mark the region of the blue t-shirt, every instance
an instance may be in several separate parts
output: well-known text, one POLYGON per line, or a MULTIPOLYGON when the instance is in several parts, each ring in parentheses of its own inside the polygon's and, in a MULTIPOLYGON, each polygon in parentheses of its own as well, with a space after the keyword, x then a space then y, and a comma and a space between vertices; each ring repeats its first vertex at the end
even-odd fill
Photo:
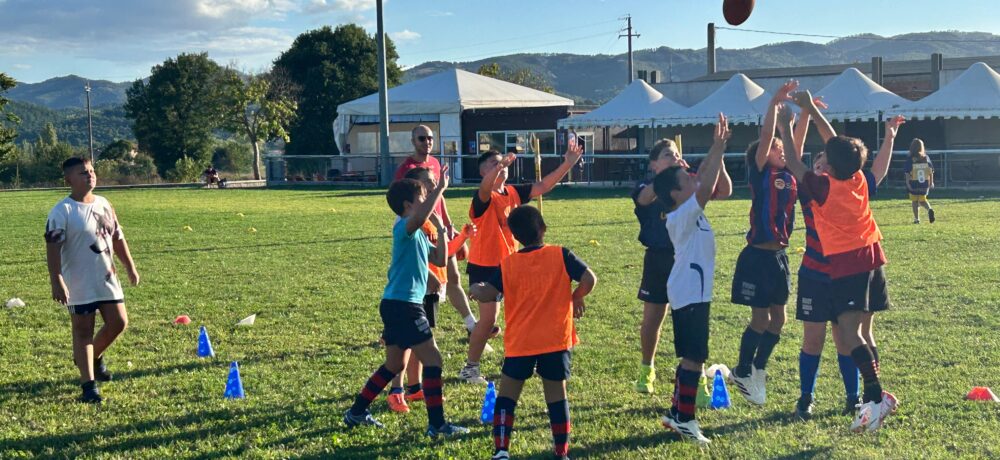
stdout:
POLYGON ((648 205, 643 206, 638 203, 638 196, 645 187, 652 187, 652 178, 638 182, 631 195, 634 205, 634 212, 639 221, 640 227, 638 239, 645 247, 673 252, 673 247, 666 229, 666 215, 670 211, 658 198, 648 205))
POLYGON ((425 295, 428 276, 428 257, 432 246, 426 234, 418 228, 411 234, 406 233, 406 223, 409 218, 397 220, 393 228, 393 242, 391 263, 388 272, 388 282, 384 290, 383 299, 400 301, 418 304, 422 304, 425 295))

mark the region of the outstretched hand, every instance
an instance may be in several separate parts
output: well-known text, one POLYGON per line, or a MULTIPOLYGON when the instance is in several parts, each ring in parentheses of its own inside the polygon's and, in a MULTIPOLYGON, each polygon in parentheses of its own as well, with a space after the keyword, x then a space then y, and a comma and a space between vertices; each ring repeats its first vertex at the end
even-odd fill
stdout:
POLYGON ((720 112, 718 122, 715 127, 713 134, 713 143, 725 145, 731 137, 731 132, 728 125, 726 116, 720 112))
POLYGON ((798 80, 788 80, 776 91, 773 98, 773 102, 777 103, 785 101, 791 99, 790 95, 798 88, 799 84, 798 80))
POLYGON ((504 168, 508 167, 516 161, 517 156, 514 152, 509 152, 506 156, 502 157, 498 164, 499 168, 504 168))
POLYGON ((886 137, 893 137, 893 138, 897 135, 899 127, 906 122, 906 118, 901 115, 896 115, 896 116, 886 121, 885 126, 886 137))
POLYGON ((779 104, 777 116, 778 128, 783 130, 791 126, 794 120, 794 115, 791 110, 788 104, 779 104))
POLYGON ((583 148, 579 143, 571 142, 567 149, 565 156, 565 161, 571 165, 575 165, 583 155, 583 148))
POLYGON ((449 185, 450 177, 449 172, 450 168, 448 165, 444 165, 441 167, 440 176, 436 188, 442 190, 446 190, 449 185))

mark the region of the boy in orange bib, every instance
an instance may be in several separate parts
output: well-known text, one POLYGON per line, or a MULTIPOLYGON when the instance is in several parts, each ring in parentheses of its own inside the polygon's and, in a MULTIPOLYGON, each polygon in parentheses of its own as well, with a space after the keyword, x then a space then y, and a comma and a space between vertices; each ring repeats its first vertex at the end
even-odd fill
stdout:
POLYGON ((565 381, 570 377, 570 350, 579 342, 573 319, 583 317, 585 306, 584 298, 595 288, 596 277, 587 265, 568 249, 544 244, 545 224, 540 212, 535 208, 528 206, 514 209, 508 217, 509 227, 515 239, 525 247, 501 261, 500 268, 489 281, 471 286, 471 297, 481 302, 497 299, 502 292, 505 297, 505 358, 494 412, 493 431, 495 447, 493 459, 501 460, 510 458, 508 452, 516 405, 525 382, 535 371, 541 377, 552 431, 556 458, 567 458, 570 421, 565 381), (572 281, 578 281, 576 289, 572 289, 572 281))

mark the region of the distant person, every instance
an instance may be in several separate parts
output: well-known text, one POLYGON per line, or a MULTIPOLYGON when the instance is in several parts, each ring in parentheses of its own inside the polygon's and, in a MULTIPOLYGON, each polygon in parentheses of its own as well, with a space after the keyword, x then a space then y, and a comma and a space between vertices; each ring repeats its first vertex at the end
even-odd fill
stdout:
MULTIPOLYGON (((434 133, 427 125, 420 125, 411 130, 411 141, 415 152, 405 159, 395 172, 394 180, 403 179, 408 171, 417 168, 427 168, 435 178, 440 177, 441 167, 439 160, 431 155, 434 145, 434 133)), ((463 246, 462 250, 448 258, 447 268, 448 278, 446 293, 450 302, 464 322, 467 333, 471 334, 476 324, 476 319, 471 310, 469 301, 461 283, 461 275, 458 264, 458 258, 465 259, 467 252, 467 246, 463 246)), ((434 208, 434 213, 440 217, 444 223, 450 239, 456 238, 457 234, 448 211, 444 197, 434 208)))
POLYGON ((203 175, 205 182, 206 186, 216 185, 220 185, 220 177, 218 172, 213 165, 209 165, 209 167, 203 171, 203 175))
POLYGON ((527 379, 536 374, 540 377, 552 434, 555 459, 567 459, 571 426, 566 382, 570 376, 571 351, 578 341, 574 319, 584 316, 585 298, 596 286, 596 277, 592 270, 569 249, 543 243, 547 227, 538 208, 523 206, 511 211, 508 221, 512 234, 524 247, 503 260, 489 280, 470 286, 470 292, 480 302, 494 301, 502 292, 505 297, 505 354, 493 418, 494 460, 508 460, 517 403, 527 379))
POLYGON ((930 190, 934 188, 934 171, 933 164, 927 155, 924 146, 924 142, 918 138, 914 138, 910 145, 909 156, 904 167, 905 176, 904 178, 911 202, 914 219, 914 224, 920 224, 919 208, 924 207, 927 211, 929 223, 935 223, 935 214, 927 198, 930 190))
POLYGON ((45 234, 47 261, 53 299, 67 307, 70 315, 74 361, 79 370, 82 390, 81 402, 99 404, 103 400, 96 383, 109 381, 113 378, 104 361, 104 353, 125 329, 128 322, 123 293, 112 254, 123 264, 132 286, 139 285, 139 276, 114 210, 108 200, 92 193, 98 181, 90 159, 74 157, 63 162, 64 178, 71 188, 70 195, 57 203, 48 215, 45 234), (95 314, 99 310, 105 324, 94 336, 95 314))

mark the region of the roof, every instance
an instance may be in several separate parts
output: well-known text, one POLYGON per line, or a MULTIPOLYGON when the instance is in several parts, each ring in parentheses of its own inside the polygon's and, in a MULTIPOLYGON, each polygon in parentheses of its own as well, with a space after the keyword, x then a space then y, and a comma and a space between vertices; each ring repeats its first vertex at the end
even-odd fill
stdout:
MULTIPOLYGON (((848 68, 855 67, 865 74, 871 74, 871 61, 848 64, 842 64, 815 66, 808 66, 785 68, 768 68, 720 71, 693 79, 688 81, 720 81, 727 80, 737 73, 742 73, 753 79, 762 78, 789 78, 818 75, 833 75, 841 73, 848 68)), ((928 60, 883 61, 883 77, 910 75, 929 74, 931 70, 929 58, 928 60)), ((995 68, 1000 68, 1000 56, 982 56, 978 57, 944 58, 942 70, 956 70, 965 69, 977 62, 984 62, 995 68)))
POLYGON ((909 101, 895 94, 876 83, 856 68, 850 67, 842 72, 839 76, 814 95, 818 97, 822 97, 825 103, 829 105, 829 109, 822 111, 828 120, 843 120, 876 119, 880 111, 885 112, 904 105, 909 101))
POLYGON ((664 116, 677 113, 686 108, 665 97, 651 86, 642 80, 636 79, 610 101, 588 113, 560 120, 559 127, 621 126, 632 126, 644 122, 648 123, 654 116, 664 116))
POLYGON ((920 100, 905 105, 899 109, 900 114, 912 118, 985 118, 1000 117, 1000 75, 984 62, 978 62, 973 64, 964 72, 939 90, 920 100))
POLYGON ((745 75, 741 73, 736 73, 727 82, 700 102, 689 108, 671 116, 657 118, 652 122, 653 126, 668 126, 710 124, 716 123, 720 112, 725 114, 729 122, 733 124, 756 124, 766 112, 770 97, 763 88, 752 81, 745 75))
MULTIPOLYGON (((573 106, 572 100, 519 85, 469 72, 456 68, 445 71, 389 89, 388 93, 389 113, 393 115, 409 114, 459 113, 467 109, 573 106)), ((377 92, 338 106, 338 115, 379 115, 377 92)))

